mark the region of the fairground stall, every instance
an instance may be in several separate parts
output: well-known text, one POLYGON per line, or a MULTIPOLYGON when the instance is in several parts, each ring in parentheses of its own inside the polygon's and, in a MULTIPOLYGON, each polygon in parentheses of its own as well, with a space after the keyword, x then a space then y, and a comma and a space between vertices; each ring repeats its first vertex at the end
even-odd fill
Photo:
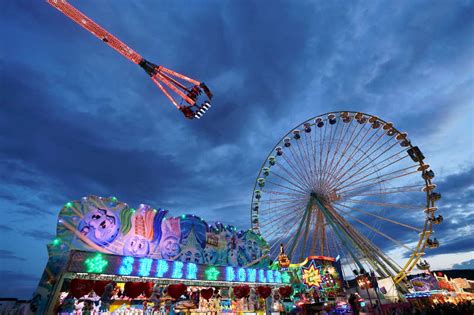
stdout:
MULTIPOLYGON (((247 311, 256 313, 279 308, 274 303, 291 295, 293 290, 288 285, 292 280, 291 271, 269 268, 268 247, 264 239, 252 231, 238 231, 235 227, 218 223, 210 225, 195 215, 168 216, 167 210, 153 208, 142 204, 136 210, 113 197, 105 198, 90 196, 77 201, 67 203, 60 211, 57 227, 57 236, 48 247, 49 260, 34 296, 32 305, 37 314, 93 314, 101 312, 117 314, 162 314, 185 309, 189 313, 247 311)), ((319 283, 312 270, 311 276, 305 276, 309 283, 319 283)), ((312 269, 320 270, 321 277, 325 277, 326 271, 315 265, 312 269)))

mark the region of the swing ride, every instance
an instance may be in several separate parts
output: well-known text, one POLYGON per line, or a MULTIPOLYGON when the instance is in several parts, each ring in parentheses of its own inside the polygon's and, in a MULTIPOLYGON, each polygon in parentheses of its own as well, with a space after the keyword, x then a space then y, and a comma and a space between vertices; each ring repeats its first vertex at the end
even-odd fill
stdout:
POLYGON ((47 0, 47 2, 82 27, 98 38, 132 62, 140 66, 149 75, 151 79, 178 110, 182 112, 187 119, 199 119, 210 109, 213 95, 209 88, 203 83, 164 67, 150 62, 144 58, 124 43, 70 4, 65 0, 47 0), (180 99, 180 104, 175 98, 171 93, 176 94, 180 99))

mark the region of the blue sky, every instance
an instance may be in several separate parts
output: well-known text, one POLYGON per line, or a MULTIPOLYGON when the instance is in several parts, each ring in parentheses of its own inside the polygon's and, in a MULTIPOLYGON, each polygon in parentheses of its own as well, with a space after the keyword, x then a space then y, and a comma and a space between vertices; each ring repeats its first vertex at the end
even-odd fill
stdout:
POLYGON ((72 1, 76 6, 149 60, 206 82, 215 93, 214 106, 201 121, 187 121, 169 104, 143 71, 103 44, 43 1, 2 1, 0 10, 2 43, 1 55, 0 116, 0 261, 1 295, 29 298, 47 261, 46 245, 54 236, 57 213, 65 202, 88 195, 114 196, 132 205, 143 203, 170 209, 173 214, 194 213, 209 221, 225 220, 242 228, 249 228, 249 208, 253 185, 263 159, 279 138, 297 124, 320 113, 345 109, 370 113, 392 122, 400 129, 408 132, 413 143, 419 146, 436 172, 435 180, 443 197, 439 207, 447 220, 435 233, 442 246, 430 256, 436 268, 472 267, 474 208, 473 122, 474 58, 474 5, 472 1, 321 2, 303 1, 72 1))

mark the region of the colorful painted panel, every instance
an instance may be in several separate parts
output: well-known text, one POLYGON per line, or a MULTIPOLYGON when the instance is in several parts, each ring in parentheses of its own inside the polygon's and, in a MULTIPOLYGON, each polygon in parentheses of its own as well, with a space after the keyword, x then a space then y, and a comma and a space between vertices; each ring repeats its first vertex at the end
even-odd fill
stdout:
POLYGON ((260 236, 251 231, 237 231, 235 227, 218 223, 210 225, 200 218, 194 215, 184 215, 176 217, 167 217, 168 211, 163 209, 157 209, 142 204, 136 209, 130 207, 125 203, 119 201, 115 198, 105 198, 90 196, 77 201, 66 204, 60 212, 57 232, 58 240, 63 246, 62 250, 67 249, 91 250, 104 253, 156 259, 175 260, 200 264, 263 267, 267 267, 269 261, 265 254, 268 252, 268 245, 260 236))
POLYGON ((439 290, 440 288, 438 282, 434 276, 430 274, 424 274, 426 275, 419 276, 414 278, 410 280, 412 284, 415 291, 420 292, 425 292, 433 290, 439 290))

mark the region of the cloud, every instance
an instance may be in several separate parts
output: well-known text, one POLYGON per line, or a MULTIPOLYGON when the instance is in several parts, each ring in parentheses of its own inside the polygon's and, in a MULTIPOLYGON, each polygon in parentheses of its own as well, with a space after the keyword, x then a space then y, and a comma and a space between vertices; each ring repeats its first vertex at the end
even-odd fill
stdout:
POLYGON ((16 260, 25 261, 26 259, 22 257, 16 256, 13 251, 5 250, 0 249, 0 259, 7 259, 16 260))
POLYGON ((34 238, 34 239, 44 241, 42 240, 51 241, 54 239, 55 235, 54 233, 46 232, 48 231, 38 230, 29 230, 22 233, 25 235, 34 238))
POLYGON ((452 269, 470 269, 470 270, 474 269, 474 259, 472 259, 470 260, 455 264, 452 267, 452 269))

